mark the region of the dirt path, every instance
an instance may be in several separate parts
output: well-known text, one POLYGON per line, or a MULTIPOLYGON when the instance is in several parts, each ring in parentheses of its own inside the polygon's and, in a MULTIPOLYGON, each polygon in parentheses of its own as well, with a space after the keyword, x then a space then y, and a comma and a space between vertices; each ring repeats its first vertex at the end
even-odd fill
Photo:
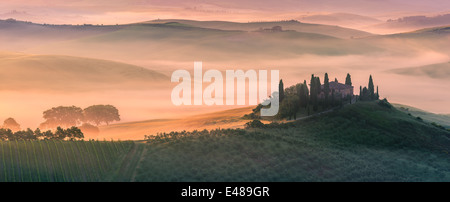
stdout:
MULTIPOLYGON (((133 182, 137 181, 136 180, 137 169, 141 166, 140 165, 144 158, 144 154, 145 155, 147 151, 147 147, 145 146, 145 142, 143 146, 143 151, 142 151, 138 162, 137 163, 136 169, 135 167, 132 177, 131 178, 132 183, 133 182)), ((142 144, 144 143, 139 143, 142 144)))
POLYGON ((133 146, 133 148, 132 148, 124 159, 115 180, 113 181, 120 182, 129 182, 134 181, 136 169, 141 160, 143 155, 145 152, 145 143, 138 143, 136 142, 133 146))

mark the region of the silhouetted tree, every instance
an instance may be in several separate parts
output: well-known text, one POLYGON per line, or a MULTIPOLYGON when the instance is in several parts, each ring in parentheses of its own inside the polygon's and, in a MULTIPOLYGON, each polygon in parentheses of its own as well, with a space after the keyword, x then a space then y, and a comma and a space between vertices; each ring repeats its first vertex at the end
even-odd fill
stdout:
POLYGON ((300 84, 299 89, 299 97, 300 107, 302 107, 306 108, 308 105, 308 88, 306 84, 306 82, 305 80, 303 84, 300 84))
POLYGON ((299 109, 299 100, 298 96, 288 95, 290 96, 286 96, 282 103, 281 102, 280 107, 278 115, 279 118, 285 118, 292 119, 292 116, 295 120, 296 119, 296 115, 299 109))
POLYGON ((88 107, 83 110, 84 118, 85 122, 90 122, 96 124, 97 126, 102 123, 106 123, 108 126, 110 122, 116 121, 120 121, 120 116, 117 108, 111 105, 94 105, 89 107, 88 107))
POLYGON ((377 101, 379 98, 379 97, 378 84, 377 87, 375 98, 377 101))
POLYGON ((74 127, 69 128, 65 130, 66 138, 67 138, 72 141, 75 140, 79 140, 84 138, 84 134, 82 132, 79 128, 72 126, 74 127))
POLYGON ((15 119, 11 118, 7 118, 5 121, 4 119, 3 128, 8 129, 9 129, 13 132, 21 130, 20 126, 21 125, 17 123, 15 119))
POLYGON ((374 86, 372 77, 371 74, 369 78, 368 89, 370 98, 373 99, 375 98, 374 90, 374 86))
POLYGON ((95 126, 88 123, 84 123, 83 125, 78 128, 84 133, 82 134, 85 134, 91 136, 93 136, 98 135, 100 131, 99 132, 99 128, 95 126))
POLYGON ((66 128, 73 126, 77 126, 83 119, 83 111, 81 108, 74 106, 61 106, 47 110, 43 112, 43 118, 47 120, 43 123, 42 123, 40 127, 46 128, 50 129, 59 126, 66 128))
POLYGON ((346 77, 345 85, 347 85, 352 86, 351 75, 348 73, 346 77))
POLYGON ((284 85, 282 79, 281 79, 279 83, 279 102, 281 103, 283 100, 285 95, 284 92, 284 85))
POLYGON ((13 132, 9 129, 5 128, 0 128, 0 140, 8 140, 9 138, 13 136, 13 132))
MULTIPOLYGON (((318 110, 319 102, 319 101, 318 97, 321 92, 321 85, 320 78, 318 77, 314 77, 313 80, 314 91, 314 95, 313 110, 316 111, 318 110)), ((311 92, 313 92, 312 90, 311 92)))
POLYGON ((325 96, 323 97, 325 98, 324 103, 325 107, 327 107, 329 103, 329 95, 330 91, 329 80, 328 75, 329 74, 325 73, 324 78, 324 83, 323 87, 324 85, 323 91, 325 96))

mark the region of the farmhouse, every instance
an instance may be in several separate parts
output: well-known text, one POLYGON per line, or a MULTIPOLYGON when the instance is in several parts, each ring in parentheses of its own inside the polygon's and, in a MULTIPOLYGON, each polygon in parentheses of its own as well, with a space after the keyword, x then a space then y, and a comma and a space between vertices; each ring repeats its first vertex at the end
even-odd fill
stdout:
MULTIPOLYGON (((329 81, 330 92, 330 96, 333 91, 334 91, 335 96, 342 96, 342 98, 344 98, 348 96, 353 96, 354 91, 354 87, 349 85, 348 85, 333 81, 331 81, 330 83, 329 81)), ((320 96, 323 97, 324 97, 324 95, 323 90, 320 96)), ((321 88, 324 89, 324 85, 322 85, 321 88)))

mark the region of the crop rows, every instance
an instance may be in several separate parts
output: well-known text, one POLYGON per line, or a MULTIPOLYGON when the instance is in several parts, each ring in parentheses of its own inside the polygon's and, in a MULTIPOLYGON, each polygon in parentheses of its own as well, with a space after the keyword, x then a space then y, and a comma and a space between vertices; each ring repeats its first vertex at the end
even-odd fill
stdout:
POLYGON ((110 141, 61 141, 57 140, 35 141, 28 141, 19 140, 15 141, 0 141, 0 182, 87 182, 104 181, 106 177, 112 175, 124 157, 130 150, 133 146, 134 142, 110 141))

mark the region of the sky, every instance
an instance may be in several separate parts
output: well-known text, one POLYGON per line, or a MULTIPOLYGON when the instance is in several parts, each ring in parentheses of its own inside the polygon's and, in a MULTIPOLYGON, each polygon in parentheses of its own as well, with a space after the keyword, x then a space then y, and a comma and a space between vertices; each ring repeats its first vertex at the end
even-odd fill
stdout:
MULTIPOLYGON (((424 15, 431 16, 450 12, 450 1, 444 0, 317 0, 173 0, 0 0, 0 19, 14 18, 18 20, 31 21, 37 23, 64 24, 122 24, 164 19, 216 20, 243 22, 254 21, 266 21, 300 19, 304 16, 337 13, 348 13, 365 16, 383 21, 411 15, 424 15)), ((14 117, 24 126, 33 128, 42 121, 41 113, 50 107, 60 105, 74 105, 86 107, 92 104, 113 104, 121 109, 123 121, 136 121, 157 118, 173 116, 167 109, 173 107, 170 102, 164 109, 157 105, 158 109, 144 107, 151 106, 147 101, 152 99, 147 95, 137 91, 123 97, 123 92, 119 91, 114 93, 104 93, 99 96, 93 96, 89 94, 80 94, 81 99, 74 101, 72 94, 61 94, 49 96, 47 94, 14 92, 10 94, 0 94, 0 120, 9 117, 14 117), (39 95, 42 101, 31 104, 27 100, 36 100, 39 95), (48 97, 52 97, 52 101, 47 101, 48 97), (19 113, 16 109, 21 109, 19 113)), ((446 53, 434 52, 421 44, 411 43, 407 45, 420 53, 411 60, 411 55, 403 56, 395 55, 395 50, 384 55, 324 57, 305 55, 292 61, 283 59, 286 64, 268 59, 260 62, 261 66, 277 64, 284 68, 282 75, 286 86, 295 84, 297 78, 307 78, 312 73, 322 74, 333 65, 333 77, 343 76, 351 70, 356 85, 366 85, 368 75, 376 70, 387 70, 391 68, 410 67, 448 62, 450 56, 446 53), (307 71, 311 66, 318 67, 311 72, 307 71), (298 64, 306 70, 298 70, 298 64), (297 77, 287 77, 293 74, 297 77)), ((449 113, 450 108, 446 107, 447 97, 435 97, 436 93, 430 90, 447 91, 450 85, 442 85, 431 79, 420 79, 424 83, 414 82, 413 87, 408 81, 399 84, 398 80, 407 81, 412 78, 382 73, 375 75, 384 96, 396 102, 413 106, 437 113, 449 113), (419 96, 416 92, 422 92, 419 96)), ((150 58, 123 58, 113 57, 123 49, 99 49, 97 54, 90 53, 89 57, 119 61, 144 67, 159 67, 158 70, 166 71, 175 67, 180 68, 180 61, 155 61, 150 58)), ((32 54, 59 54, 86 57, 82 50, 71 51, 81 44, 74 43, 75 47, 67 47, 63 44, 39 46, 22 51, 32 54)), ((240 64, 240 68, 254 68, 254 61, 244 64, 240 64)), ((141 48, 142 43, 128 44, 130 50, 141 48)), ((16 51, 3 43, 0 51, 16 51)), ((28 40, 17 40, 32 48, 29 43, 34 43, 32 38, 28 40)), ((227 63, 207 64, 227 67, 234 61, 227 61, 227 63)), ((170 93, 157 93, 169 96, 170 93)), ((190 67, 191 60, 189 64, 181 67, 190 67)), ((120 43, 114 47, 122 47, 120 43)))
POLYGON ((40 23, 63 24, 120 24, 159 19, 177 18, 202 20, 254 21, 259 21, 296 19, 300 16, 322 13, 349 13, 368 16, 383 20, 409 15, 424 14, 438 14, 450 11, 450 0, 431 0, 427 1, 417 0, 300 0, 229 0, 225 1, 219 0, 96 0, 1 0, 0 5, 0 19, 13 18, 40 23))

